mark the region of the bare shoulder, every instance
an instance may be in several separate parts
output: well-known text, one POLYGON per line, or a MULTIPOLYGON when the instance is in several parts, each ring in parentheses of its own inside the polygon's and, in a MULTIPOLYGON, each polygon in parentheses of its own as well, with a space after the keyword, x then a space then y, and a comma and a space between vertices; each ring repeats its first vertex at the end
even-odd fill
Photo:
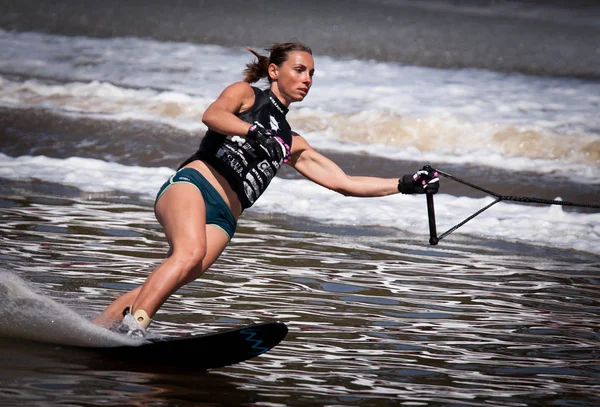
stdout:
POLYGON ((254 92, 251 85, 247 82, 243 81, 239 81, 234 83, 233 83, 225 88, 224 92, 230 92, 246 94, 254 94, 254 92))
POLYGON ((240 81, 232 84, 226 87, 219 96, 215 103, 224 107, 228 107, 233 108, 233 111, 242 111, 246 110, 254 104, 255 95, 251 85, 248 82, 240 81))

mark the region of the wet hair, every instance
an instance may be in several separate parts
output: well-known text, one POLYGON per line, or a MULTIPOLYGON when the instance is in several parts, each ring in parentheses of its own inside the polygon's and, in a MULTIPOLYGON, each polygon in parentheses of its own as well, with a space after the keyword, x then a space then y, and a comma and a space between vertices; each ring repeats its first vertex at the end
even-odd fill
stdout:
MULTIPOLYGON (((259 59, 258 60, 247 64, 246 68, 243 72, 245 81, 249 83, 254 83, 265 77, 268 77, 268 66, 272 63, 280 67, 285 62, 286 62, 290 53, 296 51, 306 52, 312 55, 312 50, 307 46, 299 42, 290 42, 286 43, 277 43, 270 47, 264 50, 270 53, 268 57, 260 54, 251 48, 246 48, 259 59)), ((269 77, 269 82, 271 81, 269 77)))

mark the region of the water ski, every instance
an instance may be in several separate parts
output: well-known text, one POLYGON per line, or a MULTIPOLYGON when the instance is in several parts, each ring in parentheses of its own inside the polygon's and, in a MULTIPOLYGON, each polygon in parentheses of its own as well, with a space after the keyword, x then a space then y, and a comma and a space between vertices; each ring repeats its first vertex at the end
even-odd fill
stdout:
POLYGON ((95 324, 67 307, 34 290, 23 280, 14 274, 0 271, 0 340, 33 341, 52 345, 53 353, 57 356, 68 354, 71 359, 81 356, 82 360, 90 361, 87 356, 110 365, 127 363, 146 369, 149 365, 181 367, 186 367, 197 370, 221 367, 245 361, 266 352, 283 340, 288 331, 287 326, 280 322, 265 322, 213 333, 175 337, 161 337, 157 339, 143 340, 131 338, 117 333, 95 324))
POLYGON ((209 369, 222 367, 238 363, 255 357, 270 350, 285 338, 288 331, 287 326, 280 322, 265 322, 213 333, 198 335, 188 335, 180 337, 164 337, 150 340, 138 346, 122 346, 94 349, 106 357, 114 358, 126 363, 137 363, 169 365, 175 367, 190 367, 196 369, 209 369))

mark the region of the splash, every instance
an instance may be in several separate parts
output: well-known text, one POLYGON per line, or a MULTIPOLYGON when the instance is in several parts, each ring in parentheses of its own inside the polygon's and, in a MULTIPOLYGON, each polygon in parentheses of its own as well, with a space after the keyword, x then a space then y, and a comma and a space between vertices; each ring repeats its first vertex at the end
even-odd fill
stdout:
POLYGON ((22 279, 11 273, 4 271, 0 271, 0 337, 9 337, 72 346, 95 347, 111 347, 125 345, 141 345, 142 341, 126 337, 113 332, 94 324, 67 307, 37 292, 22 279))

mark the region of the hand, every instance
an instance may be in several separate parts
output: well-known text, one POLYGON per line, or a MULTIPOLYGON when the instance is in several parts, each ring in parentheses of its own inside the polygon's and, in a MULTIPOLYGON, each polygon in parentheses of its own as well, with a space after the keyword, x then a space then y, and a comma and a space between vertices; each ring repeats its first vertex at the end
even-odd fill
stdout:
POLYGON ((438 173, 431 166, 425 166, 413 175, 405 175, 399 180, 398 187, 398 191, 404 194, 412 194, 419 193, 417 194, 429 193, 434 194, 438 192, 439 188, 439 182, 438 173))
POLYGON ((289 161, 290 155, 290 148, 281 138, 271 132, 271 131, 254 124, 248 129, 247 138, 256 141, 267 153, 271 159, 275 161, 280 165, 282 161, 285 162, 289 161))

